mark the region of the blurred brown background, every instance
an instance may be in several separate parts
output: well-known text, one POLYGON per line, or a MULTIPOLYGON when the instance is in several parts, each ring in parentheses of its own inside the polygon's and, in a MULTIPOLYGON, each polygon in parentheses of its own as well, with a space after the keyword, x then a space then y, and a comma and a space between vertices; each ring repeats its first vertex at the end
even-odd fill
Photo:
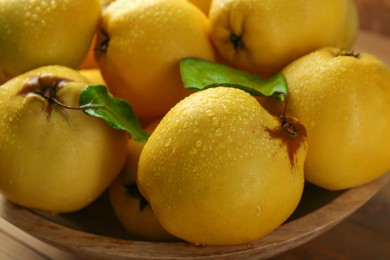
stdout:
POLYGON ((360 27, 363 29, 379 33, 385 35, 390 36, 390 0, 354 0, 357 6, 359 13, 360 23, 360 27))

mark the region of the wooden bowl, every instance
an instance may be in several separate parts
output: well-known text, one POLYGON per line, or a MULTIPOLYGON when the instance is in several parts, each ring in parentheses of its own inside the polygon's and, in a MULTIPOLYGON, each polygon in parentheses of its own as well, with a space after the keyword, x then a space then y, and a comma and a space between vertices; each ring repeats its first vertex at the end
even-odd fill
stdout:
POLYGON ((270 257, 298 246, 320 235, 353 213, 379 191, 387 182, 390 178, 390 172, 382 177, 368 184, 347 190, 335 192, 327 191, 307 183, 302 199, 298 207, 291 217, 281 226, 266 236, 250 243, 232 246, 198 246, 185 242, 169 242, 171 243, 138 241, 129 236, 120 225, 113 213, 106 194, 104 194, 94 203, 78 212, 66 214, 54 215, 17 206, 0 196, 0 216, 21 229, 43 241, 60 248, 89 259, 93 258, 106 259, 188 259, 192 258, 203 259, 234 259, 241 258, 262 259, 270 257))

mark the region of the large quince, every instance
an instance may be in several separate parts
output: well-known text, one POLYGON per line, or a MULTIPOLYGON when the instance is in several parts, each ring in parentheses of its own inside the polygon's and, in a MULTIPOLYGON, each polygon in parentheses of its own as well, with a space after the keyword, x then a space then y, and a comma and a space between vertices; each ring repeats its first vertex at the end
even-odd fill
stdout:
POLYGON ((283 223, 295 209, 301 197, 304 183, 303 172, 303 165, 306 152, 306 133, 304 127, 291 118, 281 119, 266 112, 252 96, 242 90, 223 87, 217 87, 198 92, 187 97, 170 110, 154 131, 142 150, 138 167, 138 183, 139 189, 149 203, 159 222, 170 233, 187 241, 199 244, 233 244, 246 243, 259 238, 270 232, 283 223))
POLYGON ((90 83, 77 72, 68 68, 60 66, 46 66, 22 74, 13 79, 8 81, 0 87, 0 108, 1 112, 0 123, 0 192, 9 200, 26 207, 42 210, 54 213, 76 211, 91 203, 103 192, 119 173, 126 159, 126 153, 127 133, 113 129, 100 119, 88 116, 82 111, 77 108, 81 90, 90 83))
POLYGON ((209 37, 209 22, 204 13, 188 1, 166 0, 135 1, 117 0, 107 7, 103 15, 101 26, 101 32, 96 50, 96 59, 110 91, 116 96, 124 99, 130 103, 136 113, 141 119, 160 118, 172 107, 191 92, 183 88, 179 68, 179 61, 185 57, 197 57, 212 60, 214 59, 214 50, 209 37))
POLYGON ((308 141, 308 151, 305 166, 305 176, 307 180, 321 187, 331 190, 337 190, 344 189, 367 183, 384 174, 390 167, 390 119, 388 115, 390 111, 390 69, 376 57, 367 53, 348 52, 335 48, 325 48, 314 52, 295 61, 283 70, 289 87, 288 102, 288 113, 299 119, 307 127, 308 141))
POLYGON ((347 4, 346 0, 269 0, 213 0, 209 14, 211 26, 211 37, 223 61, 234 67, 267 76, 272 75, 294 60, 301 56, 324 46, 333 46, 339 41, 341 32, 345 22, 347 11, 347 4))

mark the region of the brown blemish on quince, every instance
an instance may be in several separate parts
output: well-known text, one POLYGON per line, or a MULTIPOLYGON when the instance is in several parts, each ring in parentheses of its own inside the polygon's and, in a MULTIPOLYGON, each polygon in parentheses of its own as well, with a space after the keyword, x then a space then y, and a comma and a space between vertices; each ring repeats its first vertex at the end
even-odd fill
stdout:
POLYGON ((281 145, 286 146, 289 159, 292 168, 294 168, 296 163, 296 156, 299 149, 306 140, 307 136, 306 128, 299 121, 292 117, 286 116, 279 116, 278 121, 280 123, 276 128, 272 129, 265 129, 271 137, 277 139, 281 140, 281 145))

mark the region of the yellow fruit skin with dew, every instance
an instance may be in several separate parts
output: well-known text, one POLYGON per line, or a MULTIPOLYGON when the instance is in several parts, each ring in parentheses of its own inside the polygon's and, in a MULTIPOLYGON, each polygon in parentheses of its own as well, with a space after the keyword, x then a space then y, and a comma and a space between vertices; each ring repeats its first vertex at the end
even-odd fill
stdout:
POLYGON ((179 60, 184 57, 197 57, 214 60, 214 50, 208 36, 209 23, 207 18, 197 7, 186 1, 164 0, 140 1, 142 0, 130 1, 117 0, 109 5, 104 13, 101 28, 102 32, 99 49, 96 54, 97 60, 103 76, 113 94, 128 101, 141 119, 148 118, 160 118, 181 99, 191 93, 183 87, 179 70, 179 60))
POLYGON ((170 110, 157 127, 142 150, 138 167, 138 184, 141 192, 149 202, 161 225, 170 233, 185 240, 196 244, 219 245, 246 243, 259 238, 270 232, 283 223, 295 209, 301 197, 304 183, 303 174, 303 163, 306 151, 306 142, 304 129, 300 129, 299 137, 290 139, 282 131, 279 119, 267 113, 252 96, 241 90, 231 88, 217 87, 198 92, 187 97, 170 110), (292 152, 286 147, 294 147, 292 152))
MULTIPOLYGON (((108 189, 110 202, 115 213, 119 221, 134 239, 149 241, 176 241, 177 239, 162 228, 155 216, 150 206, 146 201, 142 201, 142 196, 137 189, 136 183, 137 167, 140 155, 144 145, 144 143, 134 141, 131 138, 128 143, 128 150, 126 163, 121 173, 114 182, 108 189)), ((157 121, 152 123, 144 129, 149 133, 153 131, 159 122, 157 121)))
POLYGON ((209 15, 211 26, 211 37, 223 61, 231 66, 266 76, 272 75, 294 60, 301 56, 324 46, 333 46, 338 41, 346 17, 347 5, 345 0, 308 0, 213 0, 209 15))
POLYGON ((48 66, 27 72, 7 82, 0 87, 0 107, 2 114, 0 125, 0 192, 9 200, 26 207, 47 211, 52 213, 69 212, 79 210, 93 201, 105 190, 118 174, 126 159, 126 152, 127 134, 109 127, 103 120, 88 116, 82 110, 71 110, 61 108, 54 104, 49 104, 46 99, 25 87, 32 86, 31 80, 35 77, 53 77, 53 81, 46 80, 42 86, 56 82, 61 86, 57 88, 56 98, 68 106, 77 106, 80 92, 89 82, 77 72, 68 68, 60 66, 48 66), (70 80, 65 82, 61 79, 70 80))
POLYGON ((99 0, 85 0, 81 1, 75 0, 61 1, 39 0, 41 1, 21 0, 17 1, 7 0, 1 0, 0 6, 0 84, 11 78, 29 70, 46 65, 62 65, 74 68, 78 68, 87 52, 91 42, 93 35, 101 14, 102 8, 99 0))
POLYGON ((390 69, 376 57, 366 53, 354 53, 359 57, 337 55, 341 50, 334 48, 325 48, 312 53, 295 61, 283 70, 289 87, 289 94, 288 113, 298 118, 307 128, 309 148, 305 164, 305 176, 307 180, 321 187, 331 190, 341 190, 367 183, 384 174, 390 167, 390 120, 388 116, 390 112, 390 69))

